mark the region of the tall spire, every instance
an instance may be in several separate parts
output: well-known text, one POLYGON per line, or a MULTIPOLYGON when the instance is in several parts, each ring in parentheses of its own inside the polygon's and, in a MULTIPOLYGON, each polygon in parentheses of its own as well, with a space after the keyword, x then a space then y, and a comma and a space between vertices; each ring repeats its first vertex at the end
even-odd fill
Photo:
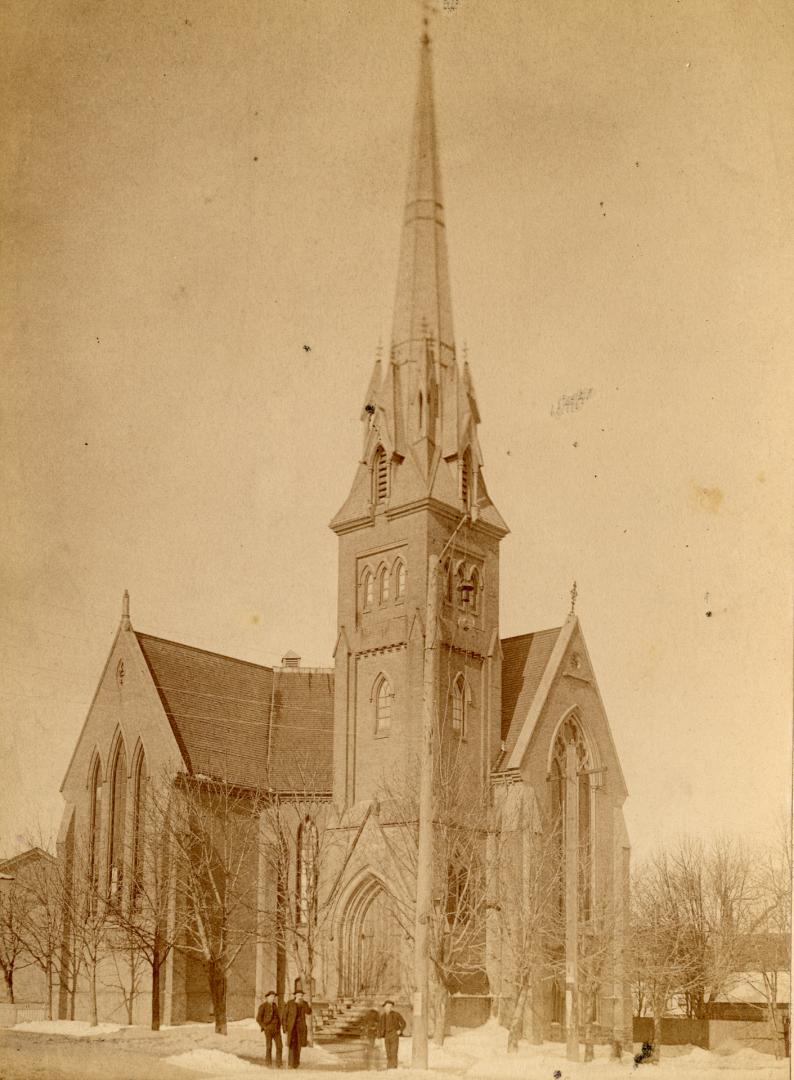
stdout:
POLYGON ((447 360, 452 351, 454 341, 442 194, 435 119, 430 41, 426 21, 420 47, 419 83, 414 116, 392 335, 392 352, 396 363, 423 359, 426 339, 438 343, 441 362, 447 360))
POLYGON ((370 522, 374 513, 419 504, 426 499, 443 504, 459 512, 476 504, 478 522, 503 536, 508 529, 487 495, 481 472, 483 462, 477 432, 480 416, 467 363, 459 370, 455 352, 448 263, 434 103, 430 40, 425 19, 420 46, 418 90, 414 112, 391 341, 388 356, 376 358, 361 415, 364 426, 363 451, 351 493, 331 525, 337 531, 346 531, 354 523, 370 522), (385 459, 389 464, 386 500, 373 499, 375 462, 385 459))

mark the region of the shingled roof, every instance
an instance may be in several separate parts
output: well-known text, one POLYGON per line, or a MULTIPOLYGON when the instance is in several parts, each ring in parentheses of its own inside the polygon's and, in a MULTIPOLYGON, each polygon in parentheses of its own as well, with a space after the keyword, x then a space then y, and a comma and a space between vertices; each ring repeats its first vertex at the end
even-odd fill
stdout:
POLYGON ((189 772, 225 778, 234 784, 283 791, 311 788, 314 792, 332 790, 333 674, 326 670, 270 668, 137 632, 137 639, 189 772))
POLYGON ((562 627, 557 627, 532 633, 502 639, 502 703, 501 736, 505 749, 500 755, 495 767, 509 759, 538 688, 562 627))

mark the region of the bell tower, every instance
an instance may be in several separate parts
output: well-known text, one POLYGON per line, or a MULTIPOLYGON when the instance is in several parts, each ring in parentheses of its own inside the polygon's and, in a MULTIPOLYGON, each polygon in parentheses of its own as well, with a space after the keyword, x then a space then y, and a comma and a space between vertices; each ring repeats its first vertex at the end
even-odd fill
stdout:
POLYGON ((426 30, 421 40, 418 91, 414 115, 391 341, 388 356, 377 355, 362 406, 363 446, 350 493, 330 525, 339 538, 338 597, 338 635, 335 653, 334 798, 339 808, 389 796, 403 773, 417 770, 422 726, 422 688, 430 554, 443 555, 438 593, 438 720, 445 738, 457 740, 468 764, 484 780, 499 749, 501 714, 501 658, 499 650, 499 541, 509 530, 487 494, 477 430, 480 418, 468 363, 459 364, 455 346, 433 92, 430 40, 426 30))

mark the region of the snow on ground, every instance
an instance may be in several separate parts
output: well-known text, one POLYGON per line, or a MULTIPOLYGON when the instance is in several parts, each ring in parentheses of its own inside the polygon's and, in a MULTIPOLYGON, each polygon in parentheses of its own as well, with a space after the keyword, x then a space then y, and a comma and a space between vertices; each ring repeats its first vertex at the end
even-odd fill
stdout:
MULTIPOLYGON (((733 1052, 711 1052, 695 1047, 663 1047, 660 1068, 633 1062, 637 1047, 619 1062, 610 1059, 608 1047, 596 1046, 594 1063, 567 1062, 564 1045, 552 1042, 537 1046, 522 1042, 516 1054, 506 1054, 507 1032, 493 1018, 479 1029, 454 1029, 442 1048, 429 1047, 429 1071, 420 1073, 410 1070, 411 1038, 399 1040, 399 1068, 389 1074, 389 1080, 450 1080, 455 1076, 471 1080, 657 1080, 769 1080, 787 1080, 789 1063, 735 1044, 733 1052)), ((96 1036, 91 1048, 105 1047, 108 1054, 123 1052, 152 1060, 152 1078, 158 1076, 158 1065, 182 1069, 186 1080, 192 1075, 207 1080, 251 1080, 257 1073, 265 1080, 270 1074, 264 1066, 264 1041, 254 1019, 230 1022, 228 1036, 217 1035, 211 1024, 189 1024, 153 1032, 144 1028, 105 1024, 92 1028, 84 1022, 66 1021, 20 1023, 16 1031, 85 1037, 96 1036)), ((299 1080, 329 1080, 329 1073, 355 1072, 356 1080, 385 1080, 383 1042, 379 1042, 374 1069, 366 1069, 363 1044, 350 1039, 303 1049, 299 1080)))
POLYGON ((47 1034, 63 1035, 82 1038, 115 1033, 121 1030, 122 1025, 105 1023, 92 1026, 86 1021, 53 1020, 51 1021, 35 1021, 21 1022, 15 1025, 13 1030, 47 1034))
POLYGON ((245 1061, 234 1054, 208 1048, 197 1048, 183 1053, 172 1055, 163 1059, 167 1063, 197 1071, 216 1075, 225 1074, 242 1075, 262 1073, 261 1067, 245 1061))

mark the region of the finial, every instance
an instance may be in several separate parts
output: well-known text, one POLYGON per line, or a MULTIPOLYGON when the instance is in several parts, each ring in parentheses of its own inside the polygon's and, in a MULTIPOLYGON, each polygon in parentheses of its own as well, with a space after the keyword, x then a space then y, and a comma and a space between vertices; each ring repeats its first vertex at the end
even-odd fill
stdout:
POLYGON ((378 340, 378 344, 376 350, 376 357, 377 363, 381 364, 383 349, 382 335, 378 340))
POLYGON ((577 583, 574 579, 570 593, 571 601, 570 616, 573 616, 575 613, 575 606, 578 595, 577 583))
POLYGON ((466 340, 464 338, 463 347, 463 356, 464 364, 468 362, 468 345, 466 340))
POLYGON ((123 628, 128 629, 131 627, 130 616, 129 592, 125 589, 123 594, 122 607, 122 617, 121 622, 123 628))

